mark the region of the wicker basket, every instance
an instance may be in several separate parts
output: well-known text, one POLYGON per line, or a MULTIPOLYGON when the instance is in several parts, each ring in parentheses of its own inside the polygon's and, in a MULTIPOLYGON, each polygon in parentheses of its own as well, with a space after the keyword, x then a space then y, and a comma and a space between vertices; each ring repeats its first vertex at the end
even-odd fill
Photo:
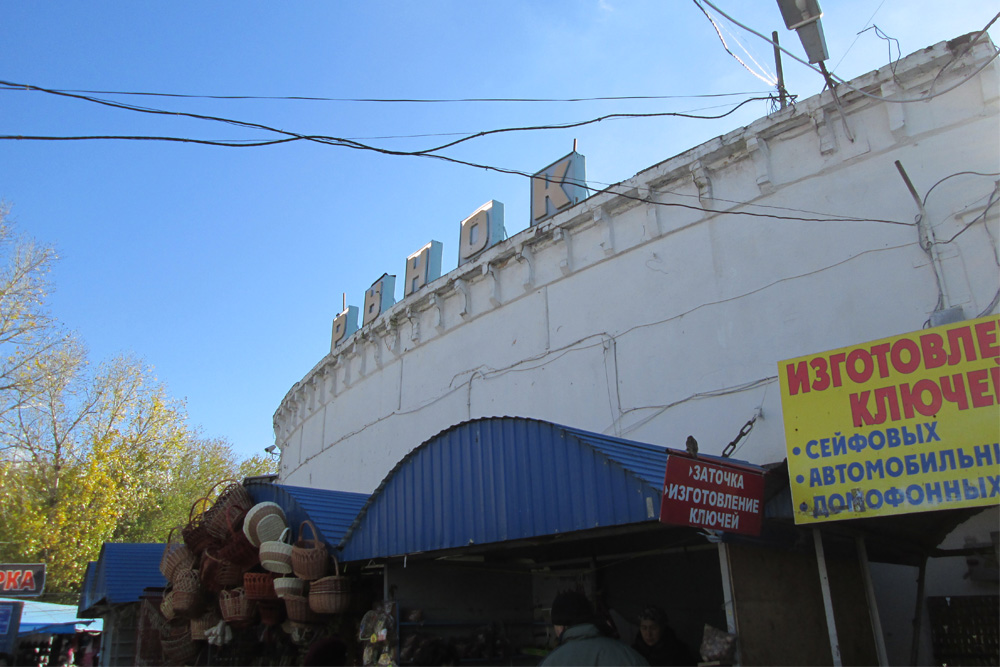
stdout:
POLYGON ((277 540, 287 526, 285 513, 279 504, 272 502, 263 502, 253 506, 244 518, 243 531, 250 543, 258 547, 264 542, 277 540))
POLYGON ((183 665, 193 663, 199 654, 199 647, 193 643, 188 624, 168 627, 161 635, 161 644, 163 655, 167 662, 174 665, 183 665))
POLYGON ((172 588, 167 588, 161 601, 159 609, 161 614, 165 620, 169 621, 174 619, 176 615, 174 608, 173 598, 174 594, 172 588))
POLYGON ((299 539, 293 544, 291 557, 292 561, 292 570, 297 577, 309 581, 318 579, 326 575, 329 555, 326 545, 319 539, 317 530, 313 522, 307 519, 300 524, 299 539), (303 537, 304 529, 307 525, 313 536, 310 540, 303 537))
POLYGON ((292 562, 292 547, 289 543, 290 537, 290 529, 286 528, 282 533, 278 540, 263 542, 260 547, 259 554, 261 566, 266 570, 280 574, 288 574, 293 571, 292 562))
POLYGON ((205 513, 205 526, 209 533, 218 541, 224 541, 228 539, 230 531, 229 525, 231 520, 234 524, 242 519, 254 503, 246 489, 237 480, 224 480, 216 484, 213 489, 225 483, 214 503, 205 513))
POLYGON ((239 512, 233 506, 226 510, 228 531, 226 539, 217 551, 218 557, 231 562, 240 567, 241 571, 246 571, 259 564, 259 548, 251 543, 241 529, 241 522, 245 520, 241 517, 237 518, 239 512))
POLYGON ((190 624, 190 632, 192 640, 197 641, 206 640, 205 632, 219 623, 220 619, 219 613, 214 608, 196 618, 191 619, 190 624))
POLYGON ((257 572, 248 572, 243 574, 243 585, 248 599, 257 600, 275 600, 277 597, 274 586, 275 574, 268 572, 261 573, 257 572))
POLYGON ((195 559, 195 555, 188 546, 183 543, 180 539, 175 540, 174 535, 175 531, 179 533, 181 527, 175 527, 168 533, 168 537, 160 563, 160 571, 168 581, 172 581, 174 573, 177 569, 189 569, 193 567, 195 559))
POLYGON ((188 524, 182 530, 182 536, 185 544, 195 556, 199 555, 207 548, 214 546, 215 540, 205 527, 204 520, 210 501, 206 496, 195 501, 190 511, 188 524))
POLYGON ((173 595, 173 610, 176 616, 190 618, 200 614, 204 606, 204 595, 200 584, 199 571, 190 569, 178 571, 175 576, 173 595))
POLYGON ((230 590, 224 590, 219 595, 219 606, 223 621, 234 627, 246 627, 252 623, 255 611, 256 603, 248 599, 243 588, 237 588, 230 590))
POLYGON ((333 557, 336 575, 324 577, 311 583, 308 597, 310 608, 317 613, 326 614, 335 614, 345 612, 350 606, 350 578, 346 576, 341 576, 339 572, 339 562, 333 557))
POLYGON ((307 583, 303 580, 293 576, 286 576, 274 579, 273 584, 276 596, 282 598, 290 594, 301 596, 306 596, 307 583))
POLYGON ((311 610, 309 604, 307 597, 292 594, 288 594, 284 596, 286 611, 289 620, 299 623, 316 623, 321 620, 320 616, 311 610))
POLYGON ((218 557, 207 550, 203 556, 199 574, 201 583, 204 589, 210 592, 217 593, 226 588, 240 585, 243 580, 243 572, 239 566, 229 561, 218 557))

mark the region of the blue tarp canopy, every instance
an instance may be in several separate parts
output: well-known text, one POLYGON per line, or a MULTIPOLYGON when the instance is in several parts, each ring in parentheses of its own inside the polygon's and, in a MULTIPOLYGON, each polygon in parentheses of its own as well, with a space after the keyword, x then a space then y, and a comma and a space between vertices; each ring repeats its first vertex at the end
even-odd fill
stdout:
POLYGON ((23 608, 18 636, 23 637, 33 634, 73 634, 79 630, 101 631, 103 627, 103 621, 99 619, 82 619, 78 617, 77 606, 39 602, 29 599, 0 598, 0 601, 12 601, 17 600, 23 603, 23 608))
MULTIPOLYGON (((664 447, 616 438, 527 418, 501 417, 473 420, 451 427, 414 449, 396 465, 372 495, 340 543, 345 561, 395 556, 587 530, 658 521, 667 460, 672 451, 664 447)), ((734 463, 732 459, 703 456, 708 461, 734 463)))

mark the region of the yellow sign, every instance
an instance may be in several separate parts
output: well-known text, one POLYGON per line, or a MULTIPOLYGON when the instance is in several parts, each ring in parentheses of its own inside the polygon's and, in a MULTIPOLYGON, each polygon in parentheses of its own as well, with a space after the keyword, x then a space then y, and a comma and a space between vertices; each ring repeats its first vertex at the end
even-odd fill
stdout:
POLYGON ((778 364, 795 523, 799 524, 1000 504, 1000 321, 994 315, 784 361, 778 364))

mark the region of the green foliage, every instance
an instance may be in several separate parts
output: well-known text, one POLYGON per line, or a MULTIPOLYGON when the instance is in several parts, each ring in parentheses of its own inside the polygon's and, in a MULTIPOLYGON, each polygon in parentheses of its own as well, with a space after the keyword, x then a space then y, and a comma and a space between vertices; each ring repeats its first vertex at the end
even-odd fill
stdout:
POLYGON ((273 472, 276 464, 257 456, 242 462, 225 441, 203 439, 189 427, 184 403, 171 398, 149 369, 137 359, 125 355, 91 368, 83 346, 63 332, 43 308, 47 285, 43 278, 55 254, 14 237, 0 208, 0 562, 46 562, 48 596, 62 599, 78 589, 89 561, 97 559, 103 542, 163 542, 171 528, 187 522, 191 505, 219 480, 273 472))

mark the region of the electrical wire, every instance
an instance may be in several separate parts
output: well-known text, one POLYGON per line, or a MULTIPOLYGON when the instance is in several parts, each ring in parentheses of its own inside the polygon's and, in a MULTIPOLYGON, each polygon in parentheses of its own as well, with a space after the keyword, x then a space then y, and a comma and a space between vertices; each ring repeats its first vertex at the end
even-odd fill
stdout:
POLYGON ((960 171, 942 178, 932 185, 925 194, 922 201, 922 206, 926 207, 929 196, 934 189, 943 183, 955 177, 963 175, 974 175, 986 177, 996 177, 1000 176, 1000 172, 996 173, 971 171, 960 171))
MULTIPOLYGON (((400 151, 368 145, 352 139, 321 135, 305 135, 255 123, 216 116, 143 107, 77 94, 31 86, 34 90, 120 109, 156 115, 168 115, 223 123, 250 129, 257 129, 284 135, 283 139, 264 141, 219 141, 163 136, 130 136, 108 135, 72 136, 0 135, 0 140, 58 141, 110 140, 162 141, 240 148, 266 146, 299 141, 308 141, 395 156, 427 157, 461 165, 530 178, 536 175, 525 171, 482 164, 438 154, 440 151, 476 138, 501 133, 574 128, 614 118, 637 118, 675 116, 690 118, 715 119, 727 116, 752 101, 759 101, 764 98, 751 98, 743 101, 727 112, 716 116, 698 116, 674 112, 665 112, 650 114, 609 114, 593 119, 571 123, 488 130, 435 147, 419 151, 400 151)), ((857 222, 861 221, 910 226, 916 223, 879 219, 865 219, 840 217, 810 218, 755 213, 748 211, 724 211, 674 202, 657 202, 650 199, 612 191, 618 184, 599 190, 567 178, 566 183, 579 186, 595 194, 606 192, 625 198, 655 205, 684 208, 706 213, 729 214, 785 220, 811 222, 857 222)), ((20 87, 25 85, 0 80, 0 85, 20 87)))
MULTIPOLYGON (((989 59, 962 80, 943 90, 926 94, 920 97, 907 99, 888 98, 872 94, 855 87, 844 80, 831 74, 831 78, 847 88, 865 97, 885 102, 902 104, 925 101, 945 94, 959 87, 973 78, 1000 56, 1000 50, 996 50, 989 59)), ((721 15, 740 27, 768 42, 796 61, 822 75, 823 71, 789 51, 762 34, 738 21, 721 10, 710 0, 701 0, 721 15)), ((1000 18, 999 12, 977 36, 970 45, 974 45, 992 24, 1000 18)), ((952 60, 957 59, 957 54, 952 60)), ((950 64, 949 62, 942 69, 950 64)))
POLYGON ((43 89, 28 85, 0 84, 0 90, 28 92, 35 90, 46 92, 52 91, 71 94, 86 94, 132 96, 143 96, 190 99, 235 100, 304 101, 340 102, 355 103, 558 103, 571 103, 601 101, 623 101, 656 100, 732 97, 767 94, 768 91, 737 92, 709 94, 651 96, 611 96, 568 98, 341 98, 302 96, 198 95, 190 94, 132 91, 119 91, 72 89, 43 89))
POLYGON ((861 31, 857 32, 855 38, 833 68, 831 68, 831 72, 836 70, 856 44, 861 35, 867 30, 869 25, 885 3, 886 0, 882 0, 882 1, 866 22, 861 31))
MULTIPOLYGON (((601 122, 610 119, 635 118, 676 117, 709 120, 714 120, 724 118, 750 102, 766 100, 770 98, 749 98, 739 103, 727 112, 712 116, 693 114, 681 112, 662 112, 639 114, 628 114, 614 113, 582 121, 558 124, 505 128, 484 131, 434 147, 419 151, 393 151, 364 144, 357 141, 341 137, 310 135, 303 135, 256 123, 210 115, 159 109, 112 101, 81 94, 62 92, 37 86, 29 86, 34 90, 120 109, 156 115, 166 115, 218 122, 251 129, 257 129, 277 133, 304 140, 321 142, 398 155, 420 155, 434 153, 477 138, 502 133, 575 128, 601 122)), ((0 80, 0 84, 12 87, 21 87, 28 85, 0 80)), ((212 145, 226 145, 224 141, 212 145)), ((9 139, 9 135, 0 138, 9 139)), ((39 139, 33 135, 32 140, 39 139)))
MULTIPOLYGON (((755 71, 751 68, 738 56, 730 49, 718 25, 712 17, 699 2, 698 0, 693 0, 694 4, 700 9, 712 25, 716 32, 726 52, 730 54, 745 69, 758 79, 771 86, 777 86, 777 81, 776 77, 770 76, 766 77, 755 71)), ((751 60, 762 70, 764 69, 751 56, 751 60)))

